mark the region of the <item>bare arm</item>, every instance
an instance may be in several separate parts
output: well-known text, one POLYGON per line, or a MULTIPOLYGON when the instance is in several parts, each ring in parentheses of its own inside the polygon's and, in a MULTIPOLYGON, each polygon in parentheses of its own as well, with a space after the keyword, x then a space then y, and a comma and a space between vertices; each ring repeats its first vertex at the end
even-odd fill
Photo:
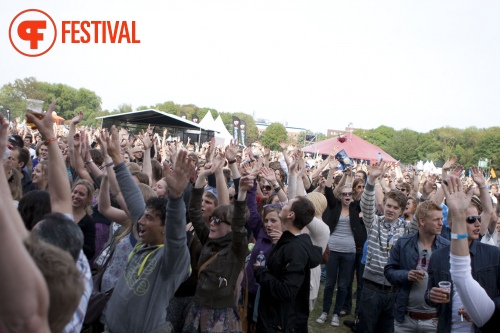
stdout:
POLYGON ((217 188, 218 199, 220 205, 226 205, 230 203, 229 197, 229 193, 225 177, 223 173, 223 168, 225 161, 225 154, 221 152, 213 158, 215 166, 216 166, 215 173, 217 188))
MULTIPOLYGON (((480 198, 482 206, 482 211, 481 215, 482 221, 480 229, 480 234, 484 235, 489 226, 492 213, 493 213, 493 208, 492 203, 486 183, 486 180, 481 170, 476 166, 471 168, 472 177, 474 181, 478 187, 480 192, 480 198)), ((497 227, 495 222, 495 226, 493 229, 497 227)))
POLYGON ((125 211, 116 208, 111 206, 110 196, 109 189, 109 180, 106 172, 103 176, 99 193, 99 200, 98 211, 106 217, 111 220, 125 227, 127 227, 131 222, 130 218, 125 211))
POLYGON ((53 129, 54 121, 52 117, 52 112, 54 111, 56 102, 54 100, 42 119, 39 119, 28 113, 27 116, 30 122, 35 123, 48 147, 49 159, 48 164, 49 186, 49 192, 52 212, 55 212, 72 215, 73 213, 71 199, 71 190, 65 162, 61 151, 58 146, 53 129))
MULTIPOLYGON (((8 297, 9 301, 0 302, 0 329, 7 332, 50 332, 48 322, 49 294, 44 278, 24 246, 23 241, 28 235, 20 216, 12 202, 12 198, 4 168, 0 168, 0 212, 0 266, 9 268, 3 271, 0 287, 0 294, 4 297, 8 297)), ((7 148, 8 122, 0 115, 0 155, 3 156, 7 148)))

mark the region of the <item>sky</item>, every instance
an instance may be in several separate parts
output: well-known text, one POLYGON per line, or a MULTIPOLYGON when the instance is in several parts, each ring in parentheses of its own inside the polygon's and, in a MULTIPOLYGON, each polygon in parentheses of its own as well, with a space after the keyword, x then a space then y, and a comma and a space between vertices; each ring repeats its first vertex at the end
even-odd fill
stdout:
MULTIPOLYGON (((125 103, 136 107, 170 101, 215 109, 220 112, 242 112, 275 122, 286 122, 290 126, 326 133, 326 129, 344 129, 350 122, 354 128, 369 129, 384 125, 399 129, 407 128, 421 132, 445 126, 461 128, 499 126, 500 78, 500 1, 404 1, 266 0, 142 1, 120 0, 95 1, 27 0, 23 1, 1 1, 0 6, 0 85, 31 76, 43 81, 90 89, 102 98, 102 109, 112 110, 125 103), (52 17, 58 29, 55 45, 45 54, 38 57, 26 57, 16 51, 9 41, 9 26, 16 15, 25 9, 40 9, 52 17), (136 44, 62 43, 61 34, 62 21, 86 21, 99 20, 136 22, 136 44)), ((17 38, 18 43, 30 43, 17 38)))

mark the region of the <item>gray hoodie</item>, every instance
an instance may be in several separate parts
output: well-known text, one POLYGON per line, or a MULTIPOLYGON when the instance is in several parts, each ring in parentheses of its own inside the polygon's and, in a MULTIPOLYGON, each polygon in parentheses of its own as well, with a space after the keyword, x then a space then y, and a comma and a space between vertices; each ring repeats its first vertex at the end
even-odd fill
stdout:
MULTIPOLYGON (((166 310, 172 297, 179 286, 189 275, 190 258, 187 246, 185 227, 186 223, 186 212, 183 197, 168 200, 166 215, 164 247, 155 246, 151 247, 145 247, 138 244, 131 254, 123 276, 119 279, 109 303, 105 316, 108 330, 113 333, 148 333, 165 324, 167 315, 166 310), (140 269, 142 274, 138 275, 140 269)), ((115 167, 118 182, 127 204, 128 210, 137 210, 138 203, 142 203, 142 214, 145 206, 141 193, 123 162, 115 167)), ((131 212, 135 224, 138 219, 138 211, 131 212)))

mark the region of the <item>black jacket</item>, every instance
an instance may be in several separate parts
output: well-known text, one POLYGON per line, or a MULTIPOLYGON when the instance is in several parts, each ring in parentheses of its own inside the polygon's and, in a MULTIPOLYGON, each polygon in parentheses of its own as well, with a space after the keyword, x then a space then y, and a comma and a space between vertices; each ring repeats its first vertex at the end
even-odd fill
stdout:
MULTIPOLYGON (((360 214, 361 212, 360 201, 351 201, 349 207, 349 216, 351 228, 356 247, 357 252, 362 252, 363 246, 367 239, 367 232, 360 214)), ((323 215, 323 219, 330 228, 330 234, 334 232, 339 220, 342 209, 342 201, 335 197, 333 192, 332 187, 325 187, 325 196, 328 202, 328 206, 323 215)))
POLYGON ((258 315, 257 332, 267 333, 278 332, 307 332, 307 324, 309 313, 310 269, 319 265, 322 257, 321 248, 313 245, 308 234, 303 234, 296 236, 286 230, 271 251, 267 259, 267 267, 256 267, 254 273, 256 280, 261 286, 261 292, 258 315))

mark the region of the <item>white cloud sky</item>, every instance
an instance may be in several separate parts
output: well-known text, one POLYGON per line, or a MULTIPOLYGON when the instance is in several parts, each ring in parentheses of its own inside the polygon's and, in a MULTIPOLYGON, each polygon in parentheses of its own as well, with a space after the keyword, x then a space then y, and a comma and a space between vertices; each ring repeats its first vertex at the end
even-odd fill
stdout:
POLYGON ((500 40, 500 2, 496 1, 284 1, 280 0, 140 1, 29 1, 0 3, 0 84, 11 82, 18 78, 33 76, 42 81, 67 84, 76 88, 84 87, 94 91, 103 99, 103 109, 112 110, 124 102, 135 107, 167 101, 213 108, 221 112, 243 112, 274 121, 287 121, 289 125, 324 132, 328 129, 342 129, 352 122, 356 128, 373 128, 385 124, 397 129, 408 128, 422 132, 443 126, 463 128, 470 126, 485 127, 498 126, 500 40), (124 20, 137 22, 137 36, 142 44, 62 44, 59 30, 57 43, 47 54, 36 58, 28 58, 17 53, 8 40, 9 23, 21 11, 30 8, 45 10, 59 26, 62 20, 124 20))

